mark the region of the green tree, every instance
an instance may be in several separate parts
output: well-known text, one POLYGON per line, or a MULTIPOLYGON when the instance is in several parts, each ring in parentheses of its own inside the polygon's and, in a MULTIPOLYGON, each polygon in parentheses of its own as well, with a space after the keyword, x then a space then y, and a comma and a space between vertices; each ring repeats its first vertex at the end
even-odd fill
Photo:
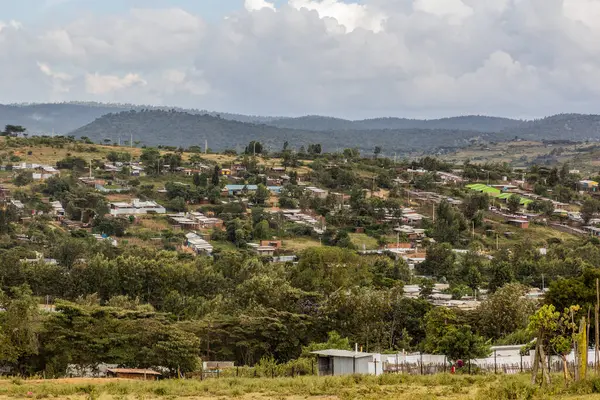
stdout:
POLYGON ((211 182, 214 187, 218 187, 220 182, 221 169, 220 168, 218 165, 215 165, 211 179, 211 182))
POLYGON ((467 196, 463 202, 462 208, 464 216, 469 219, 473 219, 478 211, 487 211, 489 207, 489 195, 485 193, 472 193, 467 196))
POLYGON ((600 209, 600 203, 597 199, 587 198, 583 203, 580 210, 582 219, 583 219, 585 224, 588 224, 589 222, 600 209))
POLYGON ((437 206, 436 211, 435 221, 430 235, 438 242, 452 243, 453 244, 457 243, 460 237, 460 233, 466 230, 467 226, 464 217, 445 200, 444 200, 437 206))
POLYGON ((33 182, 32 172, 22 171, 17 174, 17 175, 13 180, 13 182, 16 186, 21 187, 25 186, 33 182))
POLYGON ((521 203, 521 198, 518 194, 513 194, 508 198, 507 202, 507 206, 509 210, 511 213, 515 213, 520 209, 521 203))
POLYGON ((434 307, 425 315, 425 331, 424 350, 429 353, 436 354, 443 354, 442 340, 447 331, 450 326, 455 326, 458 322, 458 317, 454 311, 445 307, 434 307))
POLYGON ((3 136, 16 136, 20 133, 22 134, 26 132, 26 130, 23 126, 17 125, 6 125, 4 130, 2 133, 3 136))
POLYGON ((4 313, 0 318, 0 358, 15 367, 19 373, 23 374, 25 365, 27 358, 38 354, 39 350, 39 344, 40 318, 38 305, 32 294, 31 290, 27 285, 11 288, 9 295, 0 291, 0 306, 4 309, 4 313))
POLYGON ((382 148, 380 146, 376 146, 374 149, 374 157, 377 158, 382 151, 382 148))
POLYGON ((160 151, 155 148, 145 148, 142 152, 140 159, 144 165, 145 169, 148 173, 155 174, 160 174, 160 168, 161 158, 160 151))
POLYGON ((518 330, 525 329, 530 317, 536 310, 536 303, 525 296, 528 292, 528 288, 522 284, 507 284, 483 301, 476 311, 479 321, 479 332, 486 337, 497 340, 506 336, 518 330))
POLYGON ((349 340, 347 337, 343 337, 335 331, 332 331, 327 333, 327 341, 322 343, 318 343, 314 342, 309 344, 308 346, 304 346, 302 350, 302 356, 311 356, 311 353, 315 351, 332 349, 347 350, 351 350, 352 348, 349 340))
POLYGON ((466 325, 455 326, 451 325, 447 329, 440 341, 439 346, 439 352, 445 355, 450 360, 464 360, 469 361, 473 359, 488 357, 491 353, 490 344, 485 341, 482 337, 473 333, 470 326, 466 325))
MULTIPOLYGON (((194 173, 192 178, 194 186, 198 187, 203 186, 202 183, 203 183, 201 178, 200 174, 196 173, 194 173)), ((204 186, 206 186, 205 184, 204 186)))
POLYGON ((67 269, 71 269, 79 259, 81 259, 86 253, 88 246, 82 239, 67 238, 57 241, 51 251, 52 256, 59 262, 59 264, 67 269))
POLYGON ((434 244, 428 248, 425 261, 417 266, 418 271, 423 275, 436 277, 439 278, 445 277, 448 279, 453 276, 454 276, 456 267, 455 265, 456 259, 456 254, 452 251, 452 246, 446 243, 434 244))
POLYGON ((256 240, 266 240, 271 238, 271 234, 269 226, 269 223, 265 220, 258 222, 254 227, 253 234, 253 238, 256 240))
POLYGON ((423 279, 420 285, 419 286, 419 297, 422 299, 429 299, 433 293, 434 287, 435 287, 434 282, 433 280, 429 279, 423 279))
POLYGON ((245 149, 245 154, 252 155, 258 154, 262 154, 263 152, 263 146, 260 142, 252 140, 245 149))
POLYGON ((253 199, 254 197, 254 203, 258 205, 264 205, 267 200, 268 200, 270 196, 270 192, 268 188, 264 185, 263 184, 259 184, 255 193, 254 194, 253 199))

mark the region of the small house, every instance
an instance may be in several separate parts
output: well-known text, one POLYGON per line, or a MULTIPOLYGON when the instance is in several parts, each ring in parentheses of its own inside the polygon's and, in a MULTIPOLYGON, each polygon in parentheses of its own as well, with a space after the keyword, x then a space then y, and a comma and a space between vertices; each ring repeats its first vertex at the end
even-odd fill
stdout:
POLYGON ((383 373, 383 366, 381 362, 381 354, 366 353, 355 351, 332 349, 312 352, 318 356, 318 376, 337 376, 358 374, 379 375, 383 373))
POLYGON ((508 224, 523 229, 528 229, 529 227, 529 221, 525 220, 517 219, 512 219, 507 221, 508 224))
POLYGON ((260 256, 273 256, 276 250, 277 250, 275 247, 271 246, 259 246, 255 248, 256 253, 260 256))
POLYGON ((282 241, 280 240, 261 240, 260 245, 260 246, 265 247, 269 246, 278 249, 282 247, 282 241))
POLYGON ((162 374, 153 370, 147 369, 136 369, 116 368, 112 368, 107 370, 107 377, 112 377, 122 379, 145 380, 158 380, 162 374))
POLYGON ((593 191, 597 191, 598 189, 599 183, 595 181, 589 180, 583 180, 578 182, 582 190, 593 191))

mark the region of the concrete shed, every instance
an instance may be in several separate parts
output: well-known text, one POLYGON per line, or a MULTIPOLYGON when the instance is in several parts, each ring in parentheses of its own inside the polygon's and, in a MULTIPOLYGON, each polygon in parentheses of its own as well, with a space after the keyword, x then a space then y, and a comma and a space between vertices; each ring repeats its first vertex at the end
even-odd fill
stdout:
POLYGON ((378 375, 383 373, 383 366, 381 362, 381 354, 367 353, 343 350, 332 349, 312 352, 318 356, 318 372, 319 376, 336 376, 358 374, 378 375))

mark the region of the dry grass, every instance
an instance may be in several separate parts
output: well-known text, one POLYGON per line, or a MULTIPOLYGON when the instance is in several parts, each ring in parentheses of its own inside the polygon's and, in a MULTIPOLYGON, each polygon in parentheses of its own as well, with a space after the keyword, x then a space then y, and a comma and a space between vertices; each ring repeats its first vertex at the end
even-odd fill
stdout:
POLYGON ((366 234, 362 233, 350 233, 349 236, 352 242, 359 250, 363 250, 363 248, 367 250, 375 250, 379 248, 377 239, 371 237, 366 234))
POLYGON ((438 374, 433 376, 386 375, 378 377, 366 376, 276 378, 227 378, 204 380, 168 380, 156 382, 149 382, 108 379, 0 380, 0 400, 19 398, 49 398, 79 400, 170 399, 227 399, 231 398, 248 399, 375 399, 379 400, 404 399, 408 400, 425 399, 507 400, 512 399, 587 399, 600 398, 596 391, 598 381, 592 377, 589 381, 565 388, 557 375, 553 386, 546 389, 530 386, 528 375, 491 375, 475 376, 438 374))
POLYGON ((308 248, 313 247, 320 247, 321 243, 317 240, 303 237, 297 238, 284 240, 282 246, 284 250, 295 252, 300 252, 308 248))
POLYGON ((156 218, 143 218, 138 220, 141 227, 154 231, 159 232, 165 229, 169 229, 170 225, 164 218, 160 217, 156 218))

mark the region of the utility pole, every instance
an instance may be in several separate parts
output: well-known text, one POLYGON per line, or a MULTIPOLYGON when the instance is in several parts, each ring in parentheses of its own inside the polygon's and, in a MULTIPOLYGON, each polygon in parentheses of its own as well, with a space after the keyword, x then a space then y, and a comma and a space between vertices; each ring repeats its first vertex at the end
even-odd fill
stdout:
POLYGON ((208 142, 206 138, 205 140, 205 154, 207 154, 208 146, 208 142))
POLYGON ((130 148, 134 147, 133 146, 133 135, 134 134, 130 133, 130 148))
POLYGON ((543 272, 542 274, 542 292, 544 291, 545 287, 545 278, 543 272))

